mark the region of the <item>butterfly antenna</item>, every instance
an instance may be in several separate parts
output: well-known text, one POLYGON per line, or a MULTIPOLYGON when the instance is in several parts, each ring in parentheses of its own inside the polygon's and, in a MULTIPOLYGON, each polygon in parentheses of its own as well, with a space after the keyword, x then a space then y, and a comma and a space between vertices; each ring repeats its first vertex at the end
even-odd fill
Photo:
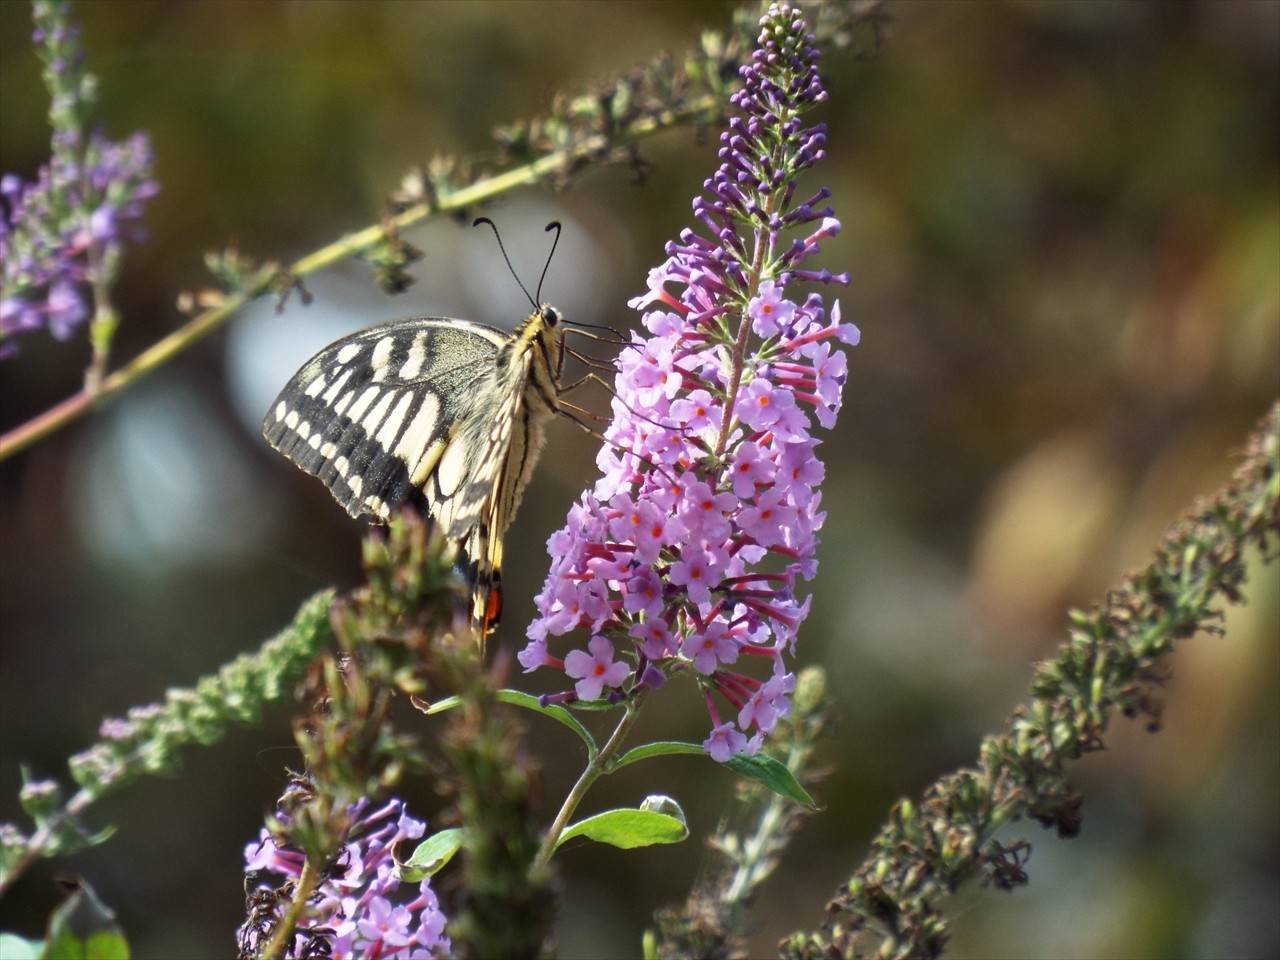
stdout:
POLYGON ((493 221, 486 217, 477 217, 473 222, 473 227, 485 224, 491 228, 495 236, 497 243, 512 276, 533 307, 535 311, 539 309, 538 304, 529 293, 517 274, 506 251, 497 228, 493 221))
POLYGON ((556 221, 551 221, 545 228, 544 232, 549 232, 554 229, 555 231, 555 237, 540 277, 536 293, 535 298, 540 305, 541 301, 541 289, 559 240, 562 228, 561 222, 556 221))

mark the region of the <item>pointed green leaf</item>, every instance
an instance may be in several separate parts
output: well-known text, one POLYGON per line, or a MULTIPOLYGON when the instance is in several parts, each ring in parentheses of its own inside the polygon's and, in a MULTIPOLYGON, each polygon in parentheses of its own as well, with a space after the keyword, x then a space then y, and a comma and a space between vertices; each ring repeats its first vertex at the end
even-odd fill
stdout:
POLYGON ((624 849, 681 842, 688 837, 689 831, 683 812, 675 801, 669 797, 655 796, 647 799, 640 808, 622 808, 606 811, 569 826, 562 834, 556 844, 557 848, 569 840, 579 836, 624 849))
MULTIPOLYGON (((594 739, 588 730, 565 708, 555 704, 541 705, 537 697, 522 691, 504 688, 497 693, 498 699, 502 702, 548 716, 566 726, 581 738, 587 747, 589 758, 594 758, 598 750, 594 739)), ((436 702, 426 709, 427 715, 434 715, 457 707, 461 701, 458 696, 452 696, 436 702)))
POLYGON ((450 828, 436 833, 421 842, 407 861, 399 866, 401 878, 404 882, 416 883, 432 876, 445 866, 459 850, 464 840, 464 830, 460 828, 450 828))
POLYGON ((777 794, 810 807, 816 806, 812 797, 784 764, 774 758, 763 753, 753 755, 739 754, 730 758, 724 765, 740 775, 759 782, 777 794))
MULTIPOLYGON (((761 783, 779 795, 811 807, 815 805, 814 800, 784 764, 772 757, 762 753, 754 755, 741 754, 731 757, 724 765, 738 774, 761 783)), ((616 759, 608 768, 610 773, 629 764, 654 757, 680 755, 707 755, 702 745, 683 741, 658 741, 633 748, 616 759)))
POLYGON ((629 764, 653 757, 675 755, 705 755, 705 750, 698 744, 681 741, 656 741, 633 748, 616 759, 610 766, 610 771, 616 770, 629 764))

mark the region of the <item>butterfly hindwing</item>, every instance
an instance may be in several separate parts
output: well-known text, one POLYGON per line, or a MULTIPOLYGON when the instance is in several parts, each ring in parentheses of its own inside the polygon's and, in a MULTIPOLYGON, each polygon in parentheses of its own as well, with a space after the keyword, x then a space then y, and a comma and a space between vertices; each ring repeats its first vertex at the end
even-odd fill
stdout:
POLYGON ((519 385, 521 389, 495 390, 478 399, 471 415, 465 416, 445 458, 457 450, 465 451, 471 469, 451 490, 445 460, 428 485, 428 500, 439 503, 439 519, 452 536, 465 537, 464 550, 471 563, 470 576, 473 592, 473 617, 484 633, 498 621, 501 611, 500 579, 503 543, 502 536, 514 514, 515 500, 510 492, 521 477, 526 477, 541 441, 542 419, 532 415, 523 387, 528 378, 528 353, 511 358, 500 374, 510 385, 519 385))
MULTIPOLYGON (((449 455, 464 411, 492 380, 496 357, 511 335, 480 324, 444 318, 419 318, 396 321, 353 334, 328 346, 304 365, 279 395, 262 427, 267 441, 306 472, 320 478, 352 517, 368 515, 381 519, 423 485, 445 459, 464 475, 469 472, 463 451, 449 455)), ((428 510, 435 513, 432 497, 428 496, 428 510)))

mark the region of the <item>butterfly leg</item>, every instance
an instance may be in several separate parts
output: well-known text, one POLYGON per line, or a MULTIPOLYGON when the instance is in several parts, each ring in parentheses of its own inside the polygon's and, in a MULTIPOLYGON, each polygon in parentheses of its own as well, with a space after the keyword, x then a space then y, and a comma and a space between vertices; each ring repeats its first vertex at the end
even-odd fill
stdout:
POLYGON ((616 369, 613 363, 595 358, 565 346, 562 357, 566 354, 570 355, 585 365, 591 368, 603 371, 613 371, 616 369))
POLYGON ((674 481, 674 477, 665 468, 646 457, 633 451, 621 446, 605 437, 599 430, 589 424, 579 420, 575 414, 580 414, 601 422, 606 422, 609 418, 601 417, 572 404, 561 401, 557 413, 576 425, 585 432, 623 454, 636 457, 639 461, 652 469, 674 481))
POLYGON ((599 385, 611 396, 620 402, 632 415, 653 425, 669 430, 674 430, 686 435, 690 432, 684 427, 677 425, 660 422, 636 410, 624 400, 619 395, 609 383, 595 373, 588 373, 568 386, 559 389, 561 394, 577 388, 588 382, 593 382, 599 385))
POLYGON ((600 423, 609 422, 610 418, 596 414, 574 404, 559 399, 557 412, 562 413, 566 418, 571 420, 602 440, 606 439, 595 428, 583 423, 574 415, 580 415, 600 423))

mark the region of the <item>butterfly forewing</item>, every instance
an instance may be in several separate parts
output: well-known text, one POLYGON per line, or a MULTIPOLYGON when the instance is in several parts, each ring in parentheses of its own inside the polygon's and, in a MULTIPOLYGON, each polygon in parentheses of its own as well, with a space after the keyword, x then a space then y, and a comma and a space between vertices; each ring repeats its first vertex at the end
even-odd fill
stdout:
MULTIPOLYGON (((329 345, 304 365, 280 394, 264 422, 263 432, 268 442, 306 472, 321 479, 350 515, 386 518, 392 508, 420 490, 444 460, 464 478, 469 471, 470 453, 451 442, 467 408, 492 378, 498 353, 511 335, 480 324, 445 318, 419 318, 392 322, 354 334, 329 345)), ((435 516, 443 505, 427 491, 427 508, 435 516)))

